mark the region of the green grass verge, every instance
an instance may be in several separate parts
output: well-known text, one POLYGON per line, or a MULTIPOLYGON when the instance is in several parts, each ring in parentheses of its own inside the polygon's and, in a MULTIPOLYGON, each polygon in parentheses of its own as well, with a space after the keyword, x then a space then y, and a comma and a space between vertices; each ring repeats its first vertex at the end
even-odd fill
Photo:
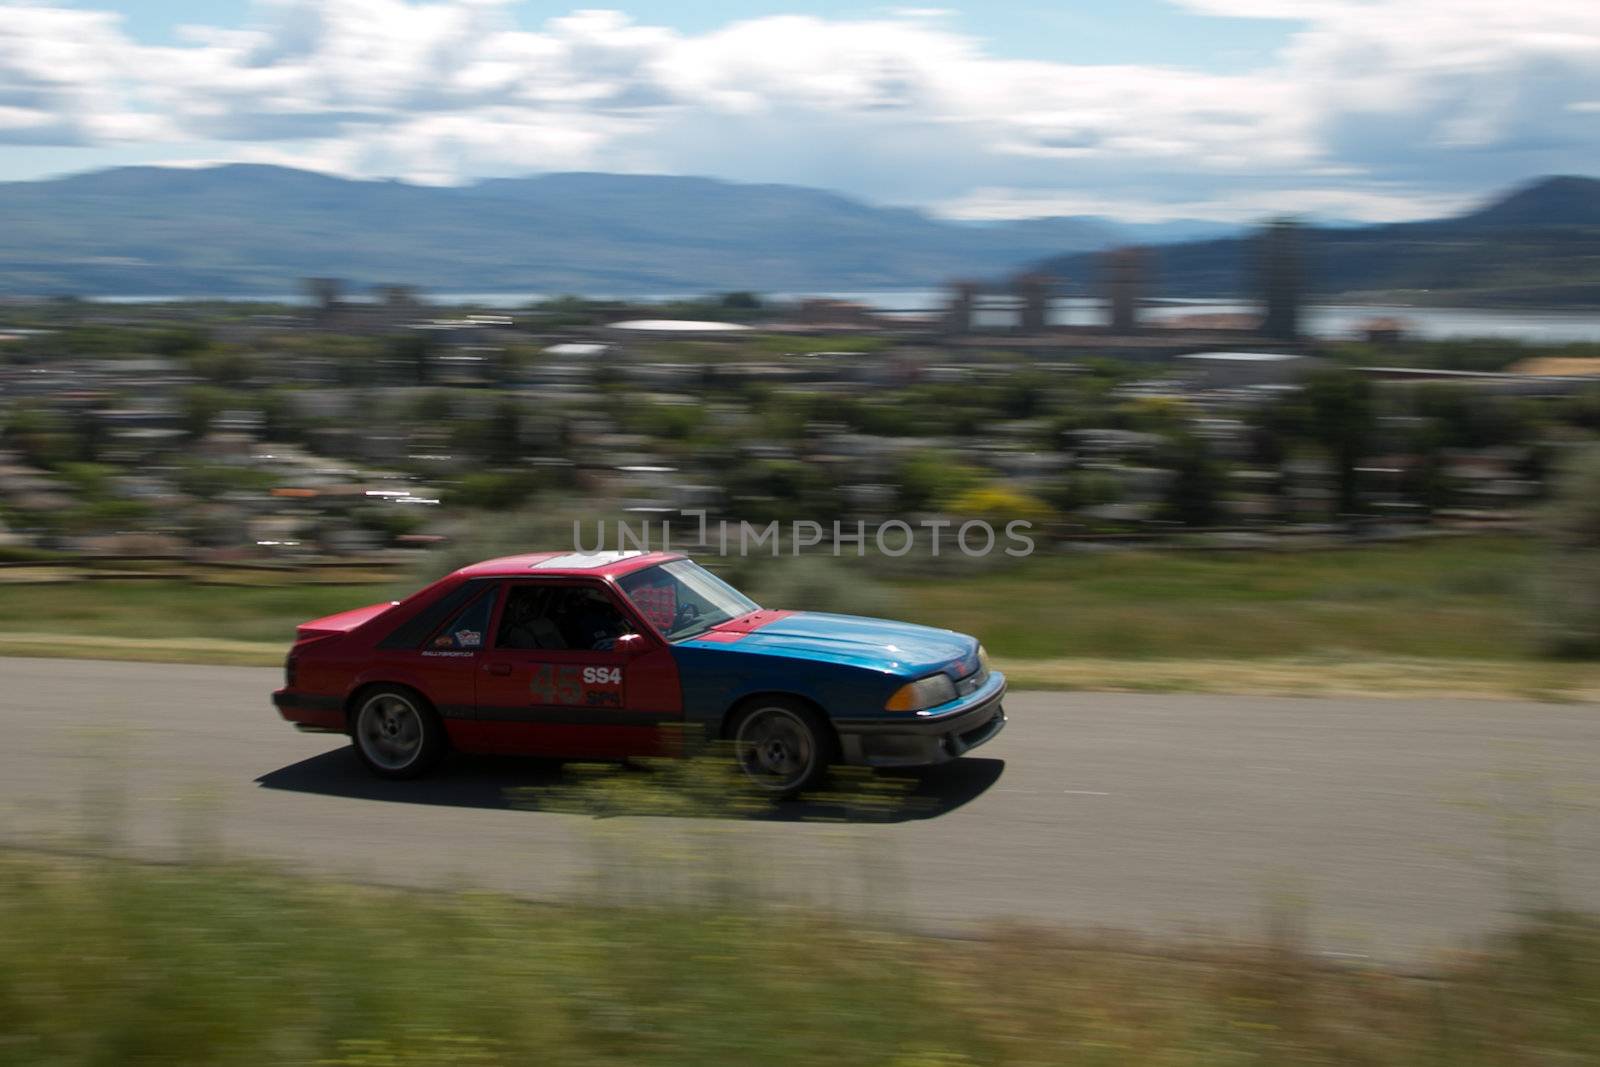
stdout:
MULTIPOLYGON (((1600 668, 1534 659, 1527 577, 1535 562, 1533 547, 1513 538, 1479 538, 1364 547, 1309 553, 1116 552, 1032 558, 1008 569, 976 574, 953 562, 948 575, 889 581, 880 609, 891 615, 977 634, 1020 687, 1310 694, 1382 694, 1588 697, 1600 690, 1600 668)), ((393 584, 210 587, 162 580, 0 586, 0 654, 277 665, 297 622, 397 595, 393 584)), ((845 559, 840 565, 846 577, 868 562, 845 559)))
POLYGON ((1592 1062, 1600 1020, 1600 928, 1589 920, 1555 917, 1529 922, 1514 936, 1458 958, 1426 982, 1378 970, 1320 967, 1289 944, 1254 948, 1124 941, 1102 935, 1091 944, 1048 929, 998 929, 970 942, 937 941, 740 899, 686 906, 536 906, 489 894, 426 894, 298 880, 262 871, 53 859, 12 851, 0 858, 0 1058, 16 1065, 322 1064, 327 1065, 784 1065, 922 1067, 1027 1064, 1164 1067, 1252 1064, 1482 1065, 1592 1062))
POLYGON ((1516 659, 1531 654, 1531 598, 1525 590, 1537 551, 1529 542, 1506 538, 1440 540, 1307 552, 1117 552, 1035 557, 1014 568, 974 577, 895 583, 899 598, 915 619, 980 635, 993 652, 1015 658, 1210 659, 1283 658, 1338 653, 1384 657, 1516 659))
POLYGON ((266 642, 285 647, 292 640, 295 625, 308 619, 393 597, 392 587, 384 584, 348 585, 296 584, 292 585, 219 587, 165 579, 102 580, 49 584, 0 584, 0 638, 6 633, 57 633, 88 637, 266 642))

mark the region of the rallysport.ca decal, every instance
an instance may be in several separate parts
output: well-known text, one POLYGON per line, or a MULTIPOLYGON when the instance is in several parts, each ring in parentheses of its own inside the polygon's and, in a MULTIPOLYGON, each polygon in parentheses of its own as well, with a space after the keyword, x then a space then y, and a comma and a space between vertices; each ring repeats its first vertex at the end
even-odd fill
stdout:
POLYGON ((570 706, 622 707, 622 689, 623 675, 620 667, 599 667, 574 664, 541 664, 534 667, 530 683, 530 691, 535 703, 570 706))

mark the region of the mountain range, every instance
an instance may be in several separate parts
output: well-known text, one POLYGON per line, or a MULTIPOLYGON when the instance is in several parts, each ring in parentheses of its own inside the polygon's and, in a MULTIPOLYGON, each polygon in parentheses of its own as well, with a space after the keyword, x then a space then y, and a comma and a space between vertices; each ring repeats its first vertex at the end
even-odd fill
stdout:
MULTIPOLYGON (((1391 300, 1464 306, 1600 306, 1600 179, 1557 175, 1531 182, 1464 214, 1445 219, 1362 227, 1301 226, 1299 233, 1299 270, 1308 294, 1321 299, 1391 300)), ((1169 297, 1245 296, 1255 293, 1255 245, 1249 236, 1170 244, 1150 249, 1146 292, 1169 297)), ((1071 253, 1042 260, 1038 268, 1070 281, 1097 278, 1101 266, 1093 256, 1071 253)))
POLYGON ((1175 223, 1152 229, 1127 228, 1095 218, 1055 218, 983 224, 946 221, 910 209, 875 206, 803 186, 739 184, 703 178, 574 173, 486 181, 463 187, 419 186, 396 181, 358 181, 273 166, 228 165, 204 168, 125 167, 42 181, 0 183, 0 293, 235 295, 289 293, 304 276, 333 276, 357 285, 412 283, 432 291, 618 293, 697 293, 721 290, 841 290, 929 285, 957 276, 1002 273, 1047 255, 1096 249, 1132 239, 1160 240, 1220 232, 1214 223, 1175 223))
MULTIPOLYGON (((235 164, 201 168, 125 167, 39 181, 0 183, 0 294, 283 296, 305 276, 336 276, 358 286, 405 282, 429 291, 615 294, 684 294, 734 290, 818 292, 931 286, 958 277, 998 278, 1022 269, 1045 268, 1085 292, 1097 283, 1099 250, 1129 242, 1153 246, 1151 293, 1174 296, 1239 296, 1251 291, 1251 242, 1237 227, 1191 221, 1135 226, 1093 217, 1061 217, 990 223, 959 222, 798 186, 741 184, 697 177, 562 173, 449 187, 343 178, 273 166, 235 164)), ((1600 180, 1563 176, 1540 180, 1470 213, 1449 219, 1381 226, 1303 226, 1303 272, 1311 292, 1322 295, 1420 290, 1507 302, 1600 303, 1600 180)))

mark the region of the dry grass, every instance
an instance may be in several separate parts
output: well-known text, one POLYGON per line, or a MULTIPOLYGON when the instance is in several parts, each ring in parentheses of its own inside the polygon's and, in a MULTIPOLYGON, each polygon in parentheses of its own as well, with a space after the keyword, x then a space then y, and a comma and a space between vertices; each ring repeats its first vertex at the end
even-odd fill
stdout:
POLYGON ((1556 662, 1309 657, 1281 659, 1212 660, 1155 659, 1147 660, 1094 659, 1008 660, 999 664, 1015 688, 1128 692, 1182 692, 1321 697, 1398 697, 1531 699, 1554 701, 1600 701, 1600 665, 1556 662))
POLYGON ((1536 643, 1527 578, 1539 565, 1530 543, 1501 537, 1368 546, 1299 553, 1102 552, 1034 557, 1015 567, 962 577, 959 562, 949 564, 950 574, 893 582, 901 617, 977 634, 993 653, 1015 659, 1077 658, 1197 660, 1288 659, 1331 654, 1347 658, 1504 660, 1533 655, 1536 643))
MULTIPOLYGON (((1133 660, 1086 658, 1043 660, 1002 659, 997 661, 1015 690, 1066 690, 1116 692, 1167 692, 1320 697, 1479 699, 1526 699, 1546 701, 1600 701, 1600 665, 1541 661, 1480 661, 1437 659, 1376 660, 1312 657, 1292 659, 1195 660, 1169 659, 1133 660)), ((50 634, 0 633, 0 656, 9 656, 271 667, 281 666, 287 644, 200 638, 138 638, 50 634)))
POLYGON ((139 638, 38 633, 0 633, 0 656, 13 656, 146 662, 190 663, 238 666, 280 666, 283 662, 288 643, 196 638, 139 638))
POLYGON ((649 906, 535 905, 484 893, 421 893, 300 880, 268 872, 218 866, 156 866, 0 852, 0 1056, 7 1064, 331 1064, 408 1067, 532 1064, 689 1067, 717 1064, 915 1067, 1066 1064, 1111 1067, 1206 1067, 1237 1064, 1496 1065, 1591 1063, 1600 1026, 1600 928, 1582 916, 1528 915, 1515 934, 1443 962, 1431 977, 1323 966, 1289 938, 1263 945, 1168 942, 1036 928, 994 928, 979 940, 942 941, 749 899, 649 906))

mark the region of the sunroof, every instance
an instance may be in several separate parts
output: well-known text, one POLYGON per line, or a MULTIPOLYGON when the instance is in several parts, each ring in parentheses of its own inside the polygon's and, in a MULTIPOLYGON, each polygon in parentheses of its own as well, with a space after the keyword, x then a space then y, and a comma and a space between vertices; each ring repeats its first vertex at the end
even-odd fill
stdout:
POLYGON ((553 557, 531 565, 531 569, 584 569, 600 567, 645 554, 637 550, 587 553, 569 553, 553 557))

